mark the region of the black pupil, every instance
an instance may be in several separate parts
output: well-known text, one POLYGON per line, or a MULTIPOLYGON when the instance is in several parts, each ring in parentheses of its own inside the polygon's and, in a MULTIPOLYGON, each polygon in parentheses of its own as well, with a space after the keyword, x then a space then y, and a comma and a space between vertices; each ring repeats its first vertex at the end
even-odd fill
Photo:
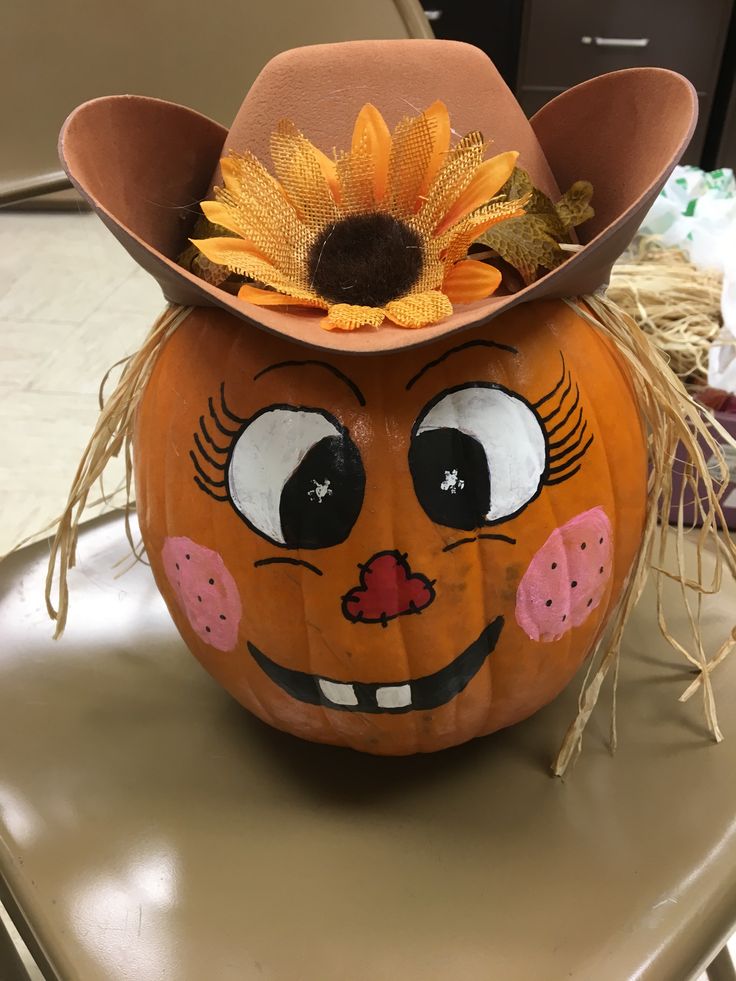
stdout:
POLYGON ((358 450, 348 435, 344 434, 321 438, 306 454, 283 488, 280 501, 281 528, 286 545, 291 548, 321 548, 339 544, 347 538, 361 510, 365 486, 365 476, 358 450))
POLYGON ((420 239, 416 232, 398 219, 386 214, 366 214, 349 216, 325 228, 311 246, 308 262, 309 279, 312 286, 319 295, 332 302, 379 307, 392 300, 402 296, 417 282, 422 269, 423 257, 420 239))
POLYGON ((479 442, 471 436, 451 428, 442 428, 421 433, 413 439, 409 454, 409 463, 418 500, 427 514, 435 523, 462 530, 474 530, 485 524, 490 505, 490 478, 485 451, 479 442))

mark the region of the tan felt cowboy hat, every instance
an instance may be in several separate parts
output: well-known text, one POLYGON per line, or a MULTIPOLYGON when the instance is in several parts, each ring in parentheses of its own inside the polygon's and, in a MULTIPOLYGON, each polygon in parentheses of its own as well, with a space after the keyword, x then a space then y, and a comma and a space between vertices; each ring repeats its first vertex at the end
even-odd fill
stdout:
POLYGON ((299 48, 279 55, 266 65, 247 95, 230 131, 188 108, 140 96, 103 97, 83 104, 70 115, 60 135, 60 155, 68 176, 135 260, 156 278, 169 302, 190 306, 218 305, 248 323, 314 347, 356 353, 373 353, 418 345, 487 321, 509 307, 531 299, 589 294, 606 283, 613 263, 624 250, 692 135, 697 115, 697 97, 691 84, 679 74, 660 68, 627 69, 595 78, 562 93, 528 121, 513 95, 485 54, 464 43, 429 40, 355 41, 299 48), (521 291, 457 306, 450 317, 415 331, 389 325, 346 332, 322 330, 318 314, 292 308, 256 306, 208 283, 177 264, 198 212, 198 204, 219 180, 219 159, 229 151, 250 151, 267 164, 270 137, 280 119, 289 118, 323 152, 349 145, 352 124, 364 103, 373 102, 390 126, 440 99, 447 105, 455 133, 480 130, 495 152, 519 150, 519 162, 539 188, 554 199, 577 178, 593 182, 595 217, 581 227, 582 250, 521 291))

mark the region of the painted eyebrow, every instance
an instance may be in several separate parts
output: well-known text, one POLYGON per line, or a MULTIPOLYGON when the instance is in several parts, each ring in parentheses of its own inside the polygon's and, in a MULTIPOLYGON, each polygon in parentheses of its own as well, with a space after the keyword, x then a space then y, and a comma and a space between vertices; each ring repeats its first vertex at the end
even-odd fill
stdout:
POLYGON ((257 373, 253 378, 254 381, 271 371, 283 368, 307 366, 315 366, 320 367, 328 371, 344 383, 350 390, 360 405, 365 407, 366 403, 364 395, 355 383, 337 367, 321 360, 308 359, 306 360, 292 360, 280 362, 268 366, 257 373))
POLYGON ((489 340, 478 339, 469 341, 451 348, 435 359, 427 364, 408 381, 405 387, 407 391, 411 389, 416 382, 429 370, 439 365, 452 355, 463 351, 473 347, 485 347, 498 349, 515 354, 519 354, 518 349, 512 346, 489 340))

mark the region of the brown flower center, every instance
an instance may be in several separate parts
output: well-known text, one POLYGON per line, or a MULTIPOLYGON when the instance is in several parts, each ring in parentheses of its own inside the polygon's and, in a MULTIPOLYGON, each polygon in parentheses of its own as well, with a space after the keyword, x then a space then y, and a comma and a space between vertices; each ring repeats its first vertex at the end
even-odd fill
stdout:
POLYGON ((319 234, 311 248, 308 259, 308 269, 310 285, 318 295, 333 303, 379 307, 405 294, 418 280, 422 270, 423 252, 419 235, 400 220, 383 213, 348 216, 328 226, 319 234))

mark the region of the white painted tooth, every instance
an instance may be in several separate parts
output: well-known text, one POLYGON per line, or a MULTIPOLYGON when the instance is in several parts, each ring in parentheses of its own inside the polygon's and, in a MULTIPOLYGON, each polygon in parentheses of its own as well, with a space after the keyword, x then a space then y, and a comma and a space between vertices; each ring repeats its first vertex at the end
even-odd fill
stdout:
POLYGON ((320 689, 327 699, 335 704, 349 706, 354 706, 358 704, 358 700, 354 690, 353 685, 330 681, 322 679, 318 679, 320 689))
POLYGON ((379 687, 376 691, 376 700, 379 707, 384 708, 398 708, 405 707, 411 704, 411 690, 409 684, 379 687))

